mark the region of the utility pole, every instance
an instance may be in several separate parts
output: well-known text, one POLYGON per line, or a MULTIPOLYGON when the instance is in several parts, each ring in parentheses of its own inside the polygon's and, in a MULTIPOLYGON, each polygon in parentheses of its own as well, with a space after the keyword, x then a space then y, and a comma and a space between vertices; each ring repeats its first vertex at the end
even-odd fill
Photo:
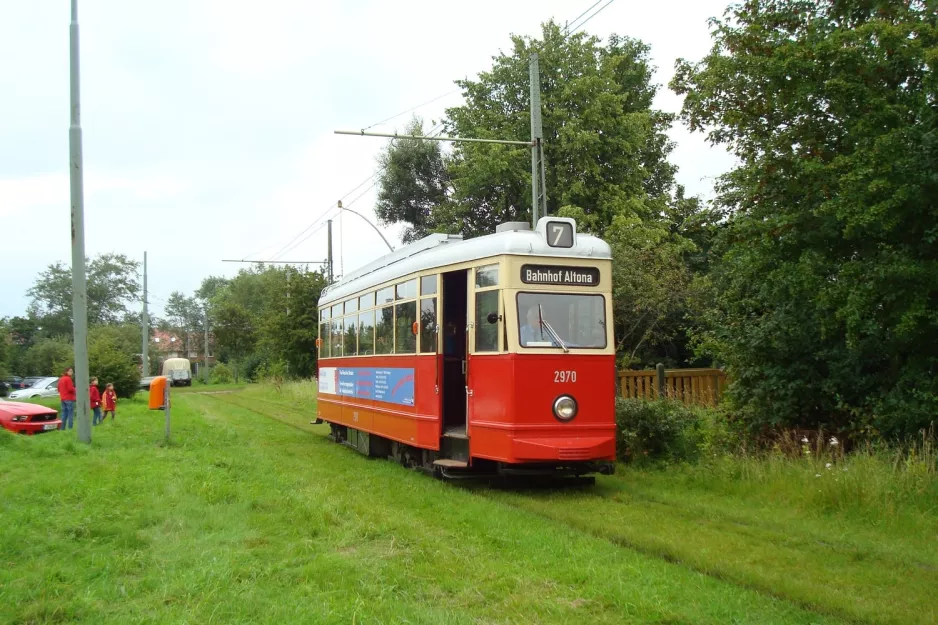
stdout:
POLYGON ((69 134, 72 257, 73 318, 76 400, 76 416, 79 441, 90 444, 91 440, 88 351, 87 346, 87 303, 84 235, 82 135, 80 116, 79 32, 77 12, 77 0, 71 0, 70 46, 70 105, 71 112, 69 134))
POLYGON ((204 330, 205 334, 204 339, 204 379, 207 384, 209 381, 209 365, 208 361, 209 355, 209 326, 208 309, 206 305, 204 312, 204 330))
POLYGON ((546 178, 543 148, 543 133, 541 113, 539 68, 539 58, 537 53, 531 53, 529 63, 530 93, 531 144, 532 206, 532 227, 536 227, 539 216, 547 216, 546 178))
POLYGON ((147 303, 148 296, 147 281, 147 251, 144 252, 143 275, 143 293, 142 316, 142 325, 141 329, 142 335, 142 357, 141 364, 143 377, 149 376, 148 348, 149 340, 149 321, 147 303))
POLYGON ((332 234, 332 221, 331 219, 327 221, 327 255, 328 277, 328 284, 333 284, 333 257, 332 234))

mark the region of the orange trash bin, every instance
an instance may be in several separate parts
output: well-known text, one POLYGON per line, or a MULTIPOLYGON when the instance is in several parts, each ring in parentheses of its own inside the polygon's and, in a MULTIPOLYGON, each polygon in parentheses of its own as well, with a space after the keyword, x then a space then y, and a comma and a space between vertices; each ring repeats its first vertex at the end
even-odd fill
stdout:
POLYGON ((149 396, 149 409, 164 409, 164 402, 165 392, 167 385, 167 378, 164 376, 157 376, 152 381, 150 385, 149 396))

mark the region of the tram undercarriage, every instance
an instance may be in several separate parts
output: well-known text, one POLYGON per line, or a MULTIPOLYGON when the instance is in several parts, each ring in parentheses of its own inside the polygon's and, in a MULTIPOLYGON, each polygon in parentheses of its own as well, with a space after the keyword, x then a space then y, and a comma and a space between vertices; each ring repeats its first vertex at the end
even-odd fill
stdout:
POLYGON ((537 463, 507 463, 484 459, 475 458, 470 462, 467 437, 444 433, 439 451, 418 448, 342 425, 329 423, 331 432, 329 438, 335 442, 349 447, 366 456, 396 461, 404 467, 422 471, 440 479, 452 480, 463 479, 522 478, 540 478, 573 480, 579 483, 592 483, 594 474, 610 475, 614 473, 614 463, 605 461, 589 461, 558 463, 543 462, 537 463))

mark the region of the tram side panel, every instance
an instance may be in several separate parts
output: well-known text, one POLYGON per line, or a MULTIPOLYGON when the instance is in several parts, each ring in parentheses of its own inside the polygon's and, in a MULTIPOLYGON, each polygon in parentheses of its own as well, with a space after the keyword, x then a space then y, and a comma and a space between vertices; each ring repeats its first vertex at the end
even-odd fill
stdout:
POLYGON ((438 399, 434 387, 434 356, 423 357, 405 358, 395 357, 360 359, 330 359, 320 368, 319 415, 324 420, 422 448, 439 449, 439 414, 438 399))

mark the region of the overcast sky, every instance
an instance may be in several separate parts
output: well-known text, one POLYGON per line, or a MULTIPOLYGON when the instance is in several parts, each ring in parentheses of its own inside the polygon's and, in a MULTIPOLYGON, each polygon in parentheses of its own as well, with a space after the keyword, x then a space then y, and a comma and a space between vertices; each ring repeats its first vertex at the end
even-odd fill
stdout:
MULTIPOLYGON (((492 56, 510 48, 509 34, 539 35, 541 21, 574 19, 595 0, 351 1, 270 0, 248 3, 214 0, 165 0, 145 3, 122 0, 80 0, 82 108, 84 138, 86 255, 114 251, 142 260, 148 250, 151 301, 157 315, 171 290, 193 291, 206 275, 234 275, 240 266, 221 259, 268 259, 306 229, 313 234, 280 258, 287 260, 322 260, 325 256, 326 229, 316 226, 343 196, 346 204, 364 192, 352 207, 373 218, 375 159, 385 140, 333 135, 334 129, 359 129, 442 95, 451 94, 415 111, 428 120, 440 118, 444 108, 461 103, 452 81, 490 68, 492 56)), ((0 297, 0 317, 23 314, 29 300, 25 294, 39 272, 55 260, 70 263, 68 157, 69 92, 68 55, 69 0, 0 0, 0 297)), ((700 59, 711 46, 706 18, 723 14, 727 0, 617 0, 588 23, 584 29, 603 38, 614 32, 650 43, 658 84, 668 84, 676 58, 700 59)), ((692 193, 711 198, 713 178, 731 167, 731 157, 678 125, 672 130, 679 181, 692 193)), ((336 272, 349 272, 380 255, 385 248, 377 234, 348 212, 335 224, 336 272)), ((682 101, 664 87, 655 105, 676 113, 682 101)), ((410 118, 406 114, 372 130, 394 130, 410 118)))

